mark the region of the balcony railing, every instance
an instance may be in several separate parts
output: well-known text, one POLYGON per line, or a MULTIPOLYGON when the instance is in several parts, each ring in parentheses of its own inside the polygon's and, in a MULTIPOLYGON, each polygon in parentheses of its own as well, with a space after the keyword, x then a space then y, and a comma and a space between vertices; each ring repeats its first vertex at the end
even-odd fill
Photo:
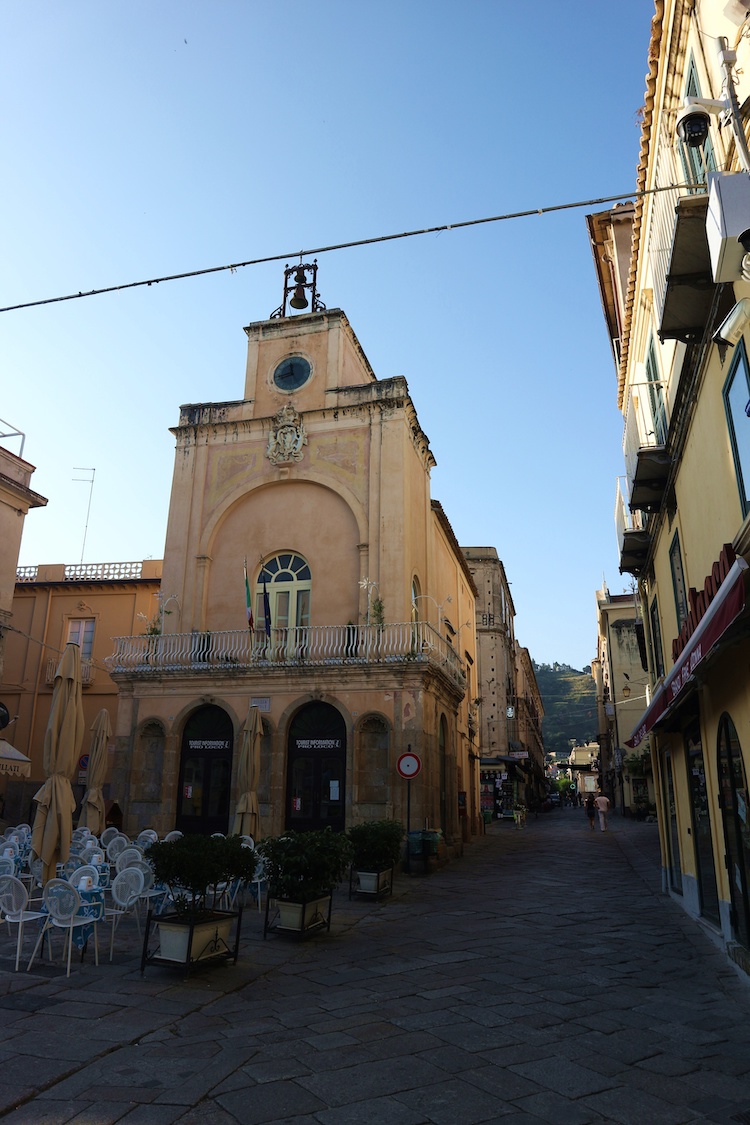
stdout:
POLYGON ((93 564, 66 564, 65 569, 65 581, 85 581, 90 580, 97 581, 119 579, 133 579, 140 578, 142 574, 142 561, 134 562, 103 563, 93 564))
POLYGON ((627 487, 624 478, 620 477, 617 481, 615 508, 615 523, 619 550, 622 552, 625 535, 630 532, 646 532, 646 517, 639 511, 630 511, 627 487))
POLYGON ((645 380, 630 385, 626 404, 623 443, 630 508, 656 512, 661 506, 669 478, 671 463, 666 451, 670 421, 666 382, 645 380))
POLYGON ((646 448, 665 447, 669 428, 669 413, 667 397, 667 383, 663 381, 644 381, 630 384, 626 406, 623 439, 623 450, 628 481, 632 482, 636 474, 639 451, 646 448))
MULTIPOLYGON (((89 564, 64 564, 62 579, 67 582, 126 580, 142 578, 143 565, 142 561, 128 562, 101 563, 89 564)), ((39 567, 35 565, 18 567, 16 571, 16 582, 37 582, 39 575, 39 567)))
POLYGON ((639 510, 631 511, 626 480, 618 477, 615 504, 615 523, 620 561, 620 572, 639 575, 648 553, 650 542, 646 516, 639 510))
MULTIPOLYGON (((95 667, 92 662, 85 660, 81 660, 81 682, 84 687, 92 685, 95 680, 95 667)), ((59 665, 59 658, 55 659, 47 659, 46 678, 45 682, 49 686, 54 684, 56 672, 59 665)))
POLYGON ((247 630, 193 632, 180 634, 127 636, 115 638, 115 653, 106 661, 111 673, 138 676, 212 671, 237 672, 267 671, 272 668, 399 664, 415 662, 438 666, 459 686, 465 685, 464 665, 455 649, 430 625, 424 622, 377 625, 313 626, 271 629, 270 638, 263 629, 251 632, 247 630))

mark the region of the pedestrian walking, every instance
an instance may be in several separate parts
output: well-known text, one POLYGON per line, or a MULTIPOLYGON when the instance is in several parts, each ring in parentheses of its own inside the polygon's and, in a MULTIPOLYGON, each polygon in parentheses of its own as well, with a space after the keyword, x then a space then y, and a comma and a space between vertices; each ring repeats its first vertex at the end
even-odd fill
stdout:
POLYGON ((590 829, 593 831, 596 812, 597 811, 593 794, 590 793, 586 799, 585 805, 585 809, 589 822, 590 829))
POLYGON ((610 808, 610 801, 604 794, 600 793, 596 798, 594 803, 598 812, 600 828, 602 832, 607 831, 607 815, 610 808))

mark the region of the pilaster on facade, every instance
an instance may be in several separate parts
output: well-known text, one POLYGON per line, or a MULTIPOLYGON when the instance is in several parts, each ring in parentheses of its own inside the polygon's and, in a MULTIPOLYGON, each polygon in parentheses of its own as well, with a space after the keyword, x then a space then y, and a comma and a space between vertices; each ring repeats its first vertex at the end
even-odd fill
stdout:
POLYGON ((13 596, 24 521, 31 508, 45 507, 47 499, 31 489, 30 482, 35 467, 0 445, 0 680, 2 679, 7 628, 13 622, 13 596))

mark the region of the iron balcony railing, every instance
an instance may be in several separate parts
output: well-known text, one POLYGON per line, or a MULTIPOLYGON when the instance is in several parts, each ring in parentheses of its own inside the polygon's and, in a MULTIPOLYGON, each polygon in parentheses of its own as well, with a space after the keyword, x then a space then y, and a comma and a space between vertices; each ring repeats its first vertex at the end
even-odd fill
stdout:
POLYGON ((269 637, 264 629, 196 632, 176 634, 115 637, 115 653, 106 661, 111 674, 138 675, 213 671, 249 672, 277 667, 309 667, 339 665, 368 665, 399 664, 415 661, 440 667, 457 684, 463 686, 466 680, 464 665, 456 650, 430 625, 424 622, 376 625, 310 626, 271 629, 269 637))
POLYGON ((636 474, 639 450, 665 446, 669 429, 669 413, 666 381, 646 381, 630 383, 625 411, 623 439, 623 451, 628 482, 632 484, 636 474))
POLYGON ((654 306, 657 323, 661 323, 664 309, 668 275, 677 220, 676 211, 679 200, 686 195, 706 195, 708 173, 716 167, 712 155, 706 163, 704 151, 694 150, 693 159, 694 167, 680 157, 674 138, 674 127, 670 116, 664 115, 660 122, 655 155, 654 187, 658 190, 652 195, 649 230, 648 255, 652 273, 654 306))
POLYGON ((617 482, 615 505, 615 525, 619 552, 622 556, 626 532, 643 531, 647 530, 646 518, 640 510, 631 512, 629 505, 629 497, 627 483, 624 478, 618 477, 617 482))
MULTIPOLYGON (((94 665, 90 660, 82 659, 81 664, 81 682, 84 687, 92 685, 95 681, 96 670, 94 665)), ((47 660, 45 682, 49 686, 54 684, 56 674, 60 661, 59 657, 47 660)))

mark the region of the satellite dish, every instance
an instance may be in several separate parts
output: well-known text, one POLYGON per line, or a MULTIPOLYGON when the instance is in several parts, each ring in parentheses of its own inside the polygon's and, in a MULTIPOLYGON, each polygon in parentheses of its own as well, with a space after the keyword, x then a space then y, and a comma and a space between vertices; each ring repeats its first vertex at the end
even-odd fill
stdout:
POLYGON ((4 704, 0 703, 0 730, 8 726, 10 721, 10 717, 9 712, 7 708, 4 704))

